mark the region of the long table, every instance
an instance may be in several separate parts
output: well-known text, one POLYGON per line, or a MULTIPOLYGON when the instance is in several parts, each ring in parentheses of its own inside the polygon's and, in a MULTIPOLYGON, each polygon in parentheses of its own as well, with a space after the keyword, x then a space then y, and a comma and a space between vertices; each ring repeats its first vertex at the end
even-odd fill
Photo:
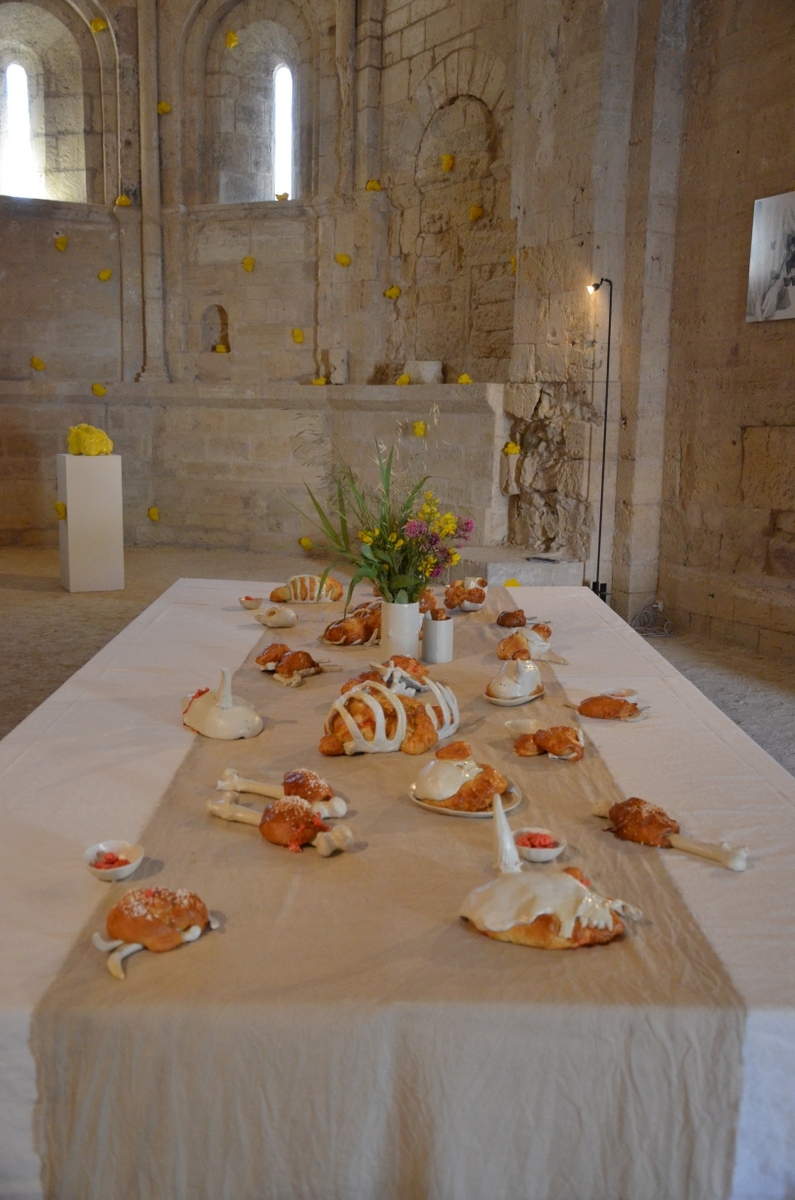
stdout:
MULTIPOLYGON (((235 596, 268 587, 262 583, 182 580, 169 590, 0 744, 0 892, 7 915, 0 1003, 0 1196, 10 1199, 42 1195, 31 1129, 37 1082, 28 1043, 31 1018, 96 905, 100 887, 79 864, 83 846, 110 836, 136 837, 147 824, 194 740, 180 723, 178 697, 213 681, 219 665, 238 667, 262 635, 261 627, 237 607, 235 596)), ((587 732, 623 793, 642 795, 677 815, 691 836, 712 840, 724 836, 752 848, 751 866, 742 877, 673 852, 662 856, 664 866, 746 1006, 743 1085, 732 1194, 738 1200, 785 1200, 795 1174, 795 959, 789 947, 789 899, 795 861, 795 781, 587 589, 550 588, 514 590, 515 601, 529 612, 554 620, 555 648, 569 663, 554 670, 563 687, 597 691, 611 684, 637 687, 654 707, 654 719, 632 728, 591 722, 587 732)))

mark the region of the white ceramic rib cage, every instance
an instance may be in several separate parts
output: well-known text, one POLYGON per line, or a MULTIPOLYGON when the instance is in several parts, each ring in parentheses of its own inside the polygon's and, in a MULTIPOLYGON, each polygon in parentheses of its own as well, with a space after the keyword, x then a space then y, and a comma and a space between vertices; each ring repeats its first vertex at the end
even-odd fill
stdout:
POLYGON ((398 751, 406 735, 407 722, 405 709, 395 694, 385 684, 375 681, 369 681, 353 688, 334 701, 326 723, 326 732, 330 734, 333 713, 337 713, 342 719, 352 740, 343 742, 345 754, 389 752, 398 751), (372 713, 375 725, 375 733, 372 741, 366 740, 347 708, 347 704, 355 698, 362 700, 372 713), (373 690, 382 693, 390 702, 395 712, 397 720, 396 727, 391 738, 386 734, 385 710, 373 694, 373 690))

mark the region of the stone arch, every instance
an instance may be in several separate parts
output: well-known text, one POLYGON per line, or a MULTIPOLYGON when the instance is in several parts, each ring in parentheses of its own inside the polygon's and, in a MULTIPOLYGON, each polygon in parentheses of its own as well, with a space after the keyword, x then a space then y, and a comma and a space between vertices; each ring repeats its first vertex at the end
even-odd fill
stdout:
POLYGON ((216 346, 220 345, 225 347, 226 353, 231 351, 228 316, 226 309, 222 305, 212 304, 206 307, 201 318, 201 353, 215 352, 216 346))
MULTIPOLYGON (((17 60, 28 74, 33 152, 44 178, 47 198, 72 202, 105 202, 108 189, 108 164, 113 185, 117 182, 115 105, 111 106, 110 128, 106 131, 107 87, 103 86, 103 74, 110 74, 111 92, 115 100, 115 43, 105 35, 110 48, 106 55, 111 72, 103 72, 97 40, 88 23, 97 12, 86 6, 86 12, 65 0, 0 0, 0 70, 17 60)), ((1 111, 0 123, 5 124, 5 111, 1 111)), ((4 109, 4 89, 0 105, 4 109)))
POLYGON ((465 48, 453 51, 433 67, 411 90, 410 96, 419 115, 423 128, 427 127, 436 112, 460 96, 466 95, 481 100, 486 107, 493 112, 497 111, 505 97, 506 83, 506 68, 502 59, 487 51, 465 48))
MULTIPOLYGON (((183 168, 181 184, 187 204, 220 202, 217 182, 224 158, 220 152, 226 125, 238 118, 231 113, 230 97, 222 95, 225 88, 235 90, 243 80, 256 107, 257 88, 253 73, 260 69, 268 86, 272 86, 271 69, 283 61, 293 70, 294 196, 300 198, 312 189, 315 115, 313 67, 316 57, 314 33, 301 5, 293 0, 206 0, 196 8, 183 30, 182 159, 183 168), (244 70, 229 73, 212 70, 222 63, 225 55, 235 55, 239 49, 244 70), (226 32, 235 31, 239 42, 231 51, 225 47, 226 32), (208 95, 207 76, 217 75, 217 95, 208 95)), ((268 170, 259 171, 255 162, 255 170, 242 173, 259 177, 259 194, 241 198, 260 201, 268 170)), ((253 123, 267 139, 269 126, 266 107, 263 102, 258 123, 255 112, 253 123)), ((243 122, 252 114, 242 113, 243 122)))

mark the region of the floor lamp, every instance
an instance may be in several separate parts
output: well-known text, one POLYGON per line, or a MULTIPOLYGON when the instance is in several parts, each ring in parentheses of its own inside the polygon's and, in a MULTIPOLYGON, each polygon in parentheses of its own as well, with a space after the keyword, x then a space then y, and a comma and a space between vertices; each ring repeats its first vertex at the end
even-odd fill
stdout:
POLYGON ((588 285, 587 289, 590 294, 596 293, 603 284, 609 285, 609 304, 604 409, 602 456, 597 547, 596 574, 591 586, 593 591, 606 603, 607 597, 607 583, 600 583, 601 551, 602 541, 606 459, 607 427, 609 392, 611 340, 612 329, 613 281, 603 276, 599 281, 588 285))

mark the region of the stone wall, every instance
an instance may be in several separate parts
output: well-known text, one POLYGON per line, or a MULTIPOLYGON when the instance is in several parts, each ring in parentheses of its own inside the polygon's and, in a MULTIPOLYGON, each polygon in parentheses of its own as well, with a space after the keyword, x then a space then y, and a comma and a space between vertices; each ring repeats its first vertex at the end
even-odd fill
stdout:
POLYGON ((673 299, 659 586, 678 625, 702 634, 734 641, 768 653, 795 652, 795 402, 793 395, 795 320, 745 324, 746 292, 754 200, 792 190, 795 185, 795 143, 791 136, 790 78, 795 13, 783 0, 723 0, 718 4, 697 3, 693 13, 673 299))

